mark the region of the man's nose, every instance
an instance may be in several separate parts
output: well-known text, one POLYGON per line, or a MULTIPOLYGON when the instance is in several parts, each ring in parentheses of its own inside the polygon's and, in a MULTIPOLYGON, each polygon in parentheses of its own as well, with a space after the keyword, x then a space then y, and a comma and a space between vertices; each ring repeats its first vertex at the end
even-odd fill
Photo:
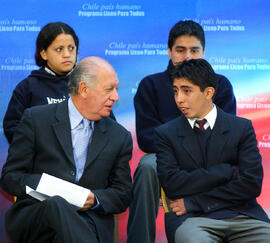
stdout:
POLYGON ((110 100, 117 101, 119 100, 119 96, 117 90, 115 89, 112 94, 110 98, 112 99, 110 100))
POLYGON ((176 104, 177 103, 181 103, 185 100, 184 99, 183 97, 184 97, 181 93, 180 91, 175 97, 176 104))
POLYGON ((187 51, 186 55, 185 60, 191 60, 192 59, 192 55, 190 51, 187 51))

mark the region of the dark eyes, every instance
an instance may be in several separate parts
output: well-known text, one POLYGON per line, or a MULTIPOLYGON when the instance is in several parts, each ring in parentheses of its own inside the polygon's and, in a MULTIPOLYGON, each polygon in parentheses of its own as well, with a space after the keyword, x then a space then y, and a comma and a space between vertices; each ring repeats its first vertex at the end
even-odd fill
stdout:
MULTIPOLYGON (((68 49, 70 51, 74 51, 75 50, 75 46, 69 46, 68 49)), ((58 52, 61 52, 63 49, 63 47, 60 47, 56 48, 57 53, 58 52)))
MULTIPOLYGON (((182 89, 182 92, 187 94, 191 92, 191 90, 189 89, 182 89)), ((178 94, 178 90, 176 89, 172 90, 174 91, 174 94, 178 94)))
MULTIPOLYGON (((191 53, 199 53, 199 49, 193 49, 192 48, 191 53)), ((183 53, 184 51, 184 49, 177 49, 176 51, 179 53, 183 53)))

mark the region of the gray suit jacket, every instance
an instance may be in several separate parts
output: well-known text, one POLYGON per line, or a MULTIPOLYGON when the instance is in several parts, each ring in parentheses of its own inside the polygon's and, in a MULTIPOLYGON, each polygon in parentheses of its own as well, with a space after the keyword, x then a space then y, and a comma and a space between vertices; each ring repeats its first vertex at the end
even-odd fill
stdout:
MULTIPOLYGON (((22 225, 23 220, 28 220, 23 217, 26 213, 19 214, 24 211, 26 204, 29 214, 31 211, 29 205, 39 203, 37 200, 31 198, 25 194, 25 185, 36 188, 43 172, 50 174, 62 179, 75 183, 75 164, 72 149, 71 133, 67 101, 59 104, 47 105, 34 107, 26 110, 14 136, 13 142, 10 146, 7 161, 2 170, 1 187, 8 193, 17 197, 18 199, 8 212, 7 216, 7 221, 11 218, 17 224, 12 224, 12 231, 23 234, 22 225)), ((131 190, 132 182, 130 172, 129 163, 132 153, 132 141, 130 133, 124 128, 116 122, 109 118, 104 118, 96 122, 83 174, 78 184, 91 190, 97 197, 103 209, 102 212, 92 210, 88 210, 94 218, 95 223, 104 227, 108 226, 105 221, 113 222, 113 215, 125 211, 131 200, 131 190)))

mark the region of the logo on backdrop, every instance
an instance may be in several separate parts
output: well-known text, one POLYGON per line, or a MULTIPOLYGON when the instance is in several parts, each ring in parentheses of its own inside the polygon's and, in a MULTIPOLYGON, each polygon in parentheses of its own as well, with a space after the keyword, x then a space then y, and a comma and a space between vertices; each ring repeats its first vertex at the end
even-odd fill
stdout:
POLYGON ((127 43, 123 41, 121 42, 115 41, 113 41, 109 43, 107 48, 105 49, 104 54, 107 56, 159 56, 167 56, 167 44, 165 43, 154 43, 140 42, 138 41, 133 43, 129 42, 127 43))
POLYGON ((117 4, 112 3, 106 4, 99 4, 99 2, 93 3, 86 2, 82 4, 81 8, 82 9, 78 11, 78 16, 81 17, 144 17, 145 15, 145 11, 143 10, 141 5, 129 4, 123 4, 115 3, 117 4))
POLYGON ((2 61, 1 62, 0 70, 7 71, 15 71, 28 70, 30 71, 38 69, 38 66, 35 65, 35 62, 33 58, 22 58, 18 56, 8 56, 2 61))
POLYGON ((28 20, 10 19, 0 19, 0 32, 39 32, 41 29, 41 27, 37 25, 37 20, 28 20))

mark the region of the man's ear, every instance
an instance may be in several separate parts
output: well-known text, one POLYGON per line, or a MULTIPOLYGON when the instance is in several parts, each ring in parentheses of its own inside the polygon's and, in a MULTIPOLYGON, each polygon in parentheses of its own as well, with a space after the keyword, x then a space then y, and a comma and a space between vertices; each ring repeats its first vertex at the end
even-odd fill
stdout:
POLYGON ((215 93, 215 89, 212 87, 207 87, 204 91, 204 92, 206 99, 213 99, 213 97, 215 93))
POLYGON ((86 98, 88 94, 88 90, 89 88, 88 84, 84 81, 82 81, 79 83, 78 90, 78 94, 82 96, 84 98, 86 98))
POLYGON ((200 58, 204 58, 205 54, 205 48, 202 53, 202 57, 200 58))
POLYGON ((168 55, 171 60, 171 50, 172 49, 168 48, 168 55))
POLYGON ((47 61, 48 60, 47 55, 45 50, 44 49, 40 51, 40 54, 43 60, 47 61))

